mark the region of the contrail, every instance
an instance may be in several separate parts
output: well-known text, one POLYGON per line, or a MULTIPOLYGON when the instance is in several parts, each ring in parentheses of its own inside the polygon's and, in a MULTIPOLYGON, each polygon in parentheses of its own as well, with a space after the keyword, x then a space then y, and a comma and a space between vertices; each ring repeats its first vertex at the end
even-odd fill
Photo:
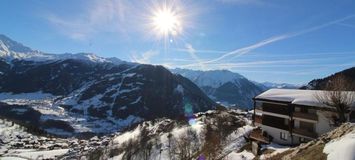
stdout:
POLYGON ((355 17, 355 14, 354 14, 332 21, 316 26, 302 30, 297 32, 289 33, 277 36, 272 37, 261 41, 255 44, 242 48, 229 52, 215 59, 210 60, 193 64, 183 65, 186 67, 192 66, 201 65, 201 63, 206 64, 216 62, 226 58, 227 57, 233 56, 234 57, 243 55, 248 53, 251 51, 269 44, 279 41, 294 37, 301 35, 318 30, 329 26, 346 20, 355 17))

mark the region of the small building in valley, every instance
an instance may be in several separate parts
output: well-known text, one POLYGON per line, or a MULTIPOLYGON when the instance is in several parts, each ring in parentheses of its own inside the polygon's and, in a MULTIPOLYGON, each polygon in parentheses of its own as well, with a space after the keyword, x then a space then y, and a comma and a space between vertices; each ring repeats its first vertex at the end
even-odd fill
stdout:
MULTIPOLYGON (((254 98, 254 112, 253 121, 254 125, 260 127, 249 135, 251 139, 258 141, 262 143, 273 142, 286 145, 296 145, 300 143, 309 141, 335 128, 334 120, 338 117, 335 109, 320 102, 318 97, 325 93, 326 91, 307 90, 289 89, 270 89, 254 98)), ((350 120, 348 115, 348 120, 350 120)))

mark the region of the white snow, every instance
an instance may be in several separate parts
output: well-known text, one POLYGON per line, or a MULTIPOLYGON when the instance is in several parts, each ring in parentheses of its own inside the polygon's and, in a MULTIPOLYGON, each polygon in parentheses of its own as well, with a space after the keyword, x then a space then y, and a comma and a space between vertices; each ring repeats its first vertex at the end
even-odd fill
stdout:
POLYGON ((270 88, 281 88, 290 89, 295 88, 299 88, 303 85, 296 84, 280 83, 267 82, 259 83, 255 82, 258 84, 264 85, 265 87, 270 88))
POLYGON ((290 149, 290 147, 288 146, 284 146, 274 143, 273 143, 266 145, 262 145, 262 149, 261 147, 262 150, 267 149, 275 150, 271 153, 269 154, 264 154, 260 156, 260 160, 268 159, 269 158, 277 154, 281 153, 290 149))
POLYGON ((252 153, 245 150, 243 150, 243 151, 239 153, 235 152, 232 152, 225 157, 224 160, 250 160, 254 159, 255 155, 252 153))
POLYGON ((354 160, 355 158, 355 130, 353 130, 353 131, 345 135, 338 139, 333 140, 327 143, 323 150, 324 153, 328 154, 327 159, 330 160, 354 160))
POLYGON ((183 86, 179 84, 180 85, 176 85, 178 86, 174 89, 174 91, 183 95, 184 94, 184 90, 183 86))
POLYGON ((2 92, 4 93, 0 93, 0 101, 3 102, 10 104, 20 104, 18 105, 24 104, 40 102, 40 103, 44 101, 45 100, 51 100, 56 97, 52 94, 40 92, 22 93, 15 94, 10 92, 2 92))
POLYGON ((123 158, 124 153, 120 153, 122 154, 109 158, 108 160, 122 160, 123 158))
POLYGON ((6 153, 6 157, 15 157, 17 158, 18 156, 23 158, 34 159, 46 159, 55 158, 58 156, 63 155, 69 151, 69 149, 61 149, 45 151, 35 151, 32 149, 25 149, 21 150, 9 150, 13 152, 6 153))
POLYGON ((140 131, 141 127, 139 126, 132 131, 126 132, 116 137, 113 141, 114 144, 121 144, 127 142, 127 141, 136 137, 139 135, 141 130, 140 131))
POLYGON ((225 156, 230 154, 231 153, 236 150, 238 150, 246 143, 245 140, 244 136, 251 132, 254 128, 253 126, 247 125, 239 128, 231 134, 226 138, 228 143, 223 148, 221 156, 225 156))
MULTIPOLYGON (((326 91, 313 90, 309 90, 289 89, 268 89, 270 90, 266 91, 259 95, 255 97, 256 99, 267 100, 273 100, 277 101, 288 102, 294 104, 310 106, 327 107, 328 107, 318 101, 317 96, 321 96, 325 94, 326 91)), ((352 94, 354 94, 355 96, 355 92, 346 92, 352 94)))
POLYGON ((142 96, 139 96, 136 100, 130 103, 131 104, 136 104, 137 103, 141 100, 142 96))
POLYGON ((174 73, 176 73, 188 78, 194 82, 199 86, 210 86, 214 88, 217 88, 225 83, 230 82, 238 83, 238 79, 242 79, 246 78, 239 74, 226 70, 215 70, 203 71, 184 69, 177 69, 179 68, 171 70, 174 73))

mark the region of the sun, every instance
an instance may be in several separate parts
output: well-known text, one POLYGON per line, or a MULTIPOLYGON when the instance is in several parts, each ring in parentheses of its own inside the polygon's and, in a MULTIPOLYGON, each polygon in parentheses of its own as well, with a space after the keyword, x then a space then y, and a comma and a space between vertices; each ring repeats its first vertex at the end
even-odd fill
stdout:
POLYGON ((153 15, 151 19, 152 21, 152 23, 151 23, 154 29, 154 32, 163 37, 175 36, 181 33, 182 29, 182 21, 180 16, 177 11, 170 7, 162 7, 164 8, 157 9, 157 10, 153 12, 153 15))

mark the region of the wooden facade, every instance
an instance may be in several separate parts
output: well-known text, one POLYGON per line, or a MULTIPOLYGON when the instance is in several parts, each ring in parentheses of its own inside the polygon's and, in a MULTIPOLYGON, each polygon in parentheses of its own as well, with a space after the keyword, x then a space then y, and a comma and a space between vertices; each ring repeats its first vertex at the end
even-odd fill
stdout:
MULTIPOLYGON (((254 113, 253 120, 254 124, 258 124, 262 126, 270 127, 285 131, 285 133, 289 133, 291 139, 290 145, 299 143, 299 141, 295 142, 295 135, 309 139, 317 138, 318 135, 315 130, 315 124, 318 120, 318 115, 314 112, 319 108, 311 106, 305 106, 295 105, 290 103, 278 101, 273 101, 262 99, 254 99, 254 103, 255 105, 257 100, 259 104, 258 106, 254 105, 254 113), (257 115, 256 111, 262 113, 262 114, 257 115), (295 122, 295 121, 297 121, 297 128, 295 122)), ((270 137, 259 138, 261 137, 256 138, 259 140, 261 139, 265 140, 265 139, 269 140, 271 135, 271 140, 272 138, 279 135, 272 135, 266 134, 270 137)), ((253 134, 255 138, 257 137, 253 134)))

